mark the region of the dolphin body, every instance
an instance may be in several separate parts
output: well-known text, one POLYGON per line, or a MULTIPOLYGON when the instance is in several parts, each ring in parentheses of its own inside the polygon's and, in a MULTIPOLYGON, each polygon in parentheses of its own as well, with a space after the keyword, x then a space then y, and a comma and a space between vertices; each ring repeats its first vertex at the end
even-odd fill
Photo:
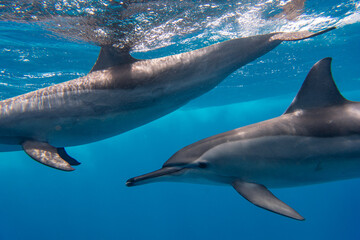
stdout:
POLYGON ((176 181, 232 185, 238 193, 255 205, 282 215, 299 220, 304 219, 300 214, 274 196, 266 187, 273 188, 292 187, 360 177, 360 102, 347 101, 339 92, 332 77, 330 68, 331 58, 325 58, 316 63, 309 72, 300 90, 290 106, 284 114, 276 118, 240 128, 207 138, 186 147, 177 152, 165 163, 161 169, 138 177, 132 178, 127 181, 127 186, 132 186, 159 181, 176 181))
POLYGON ((81 164, 64 152, 64 147, 84 144, 108 138, 140 126, 169 113, 182 106, 190 100, 199 96, 210 90, 237 69, 263 55, 277 46, 283 41, 291 41, 303 39, 318 35, 333 29, 332 28, 316 33, 306 31, 289 33, 274 33, 231 40, 193 51, 161 58, 145 60, 137 60, 130 55, 128 50, 121 50, 110 47, 102 47, 98 58, 90 73, 83 77, 8 99, 0 102, 0 151, 23 150, 32 158, 48 166, 67 171, 75 170, 70 166, 81 164))

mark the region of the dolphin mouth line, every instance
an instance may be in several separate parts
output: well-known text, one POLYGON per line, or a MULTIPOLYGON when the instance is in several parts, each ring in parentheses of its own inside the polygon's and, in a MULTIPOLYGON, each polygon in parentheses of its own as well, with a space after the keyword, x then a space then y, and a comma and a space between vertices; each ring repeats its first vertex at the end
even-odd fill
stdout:
POLYGON ((160 169, 146 174, 131 178, 127 180, 126 185, 128 187, 140 185, 148 183, 147 179, 148 180, 171 174, 182 170, 185 169, 182 167, 164 167, 160 169))

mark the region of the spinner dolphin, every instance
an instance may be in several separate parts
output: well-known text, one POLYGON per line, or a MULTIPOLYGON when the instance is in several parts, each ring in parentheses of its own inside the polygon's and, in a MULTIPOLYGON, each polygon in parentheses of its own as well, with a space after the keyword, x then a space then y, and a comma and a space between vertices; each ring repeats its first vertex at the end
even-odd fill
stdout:
POLYGON ((220 82, 237 69, 270 51, 284 41, 300 40, 321 34, 332 28, 316 33, 306 31, 290 33, 275 33, 231 40, 193 51, 161 58, 145 60, 137 60, 132 57, 127 49, 121 50, 106 46, 102 47, 98 58, 90 73, 83 77, 8 99, 0 101, 0 151, 23 150, 31 157, 41 163, 61 170, 70 171, 75 169, 70 166, 80 164, 67 154, 63 147, 84 144, 108 138, 140 126, 167 114, 182 106, 189 101, 212 89, 220 82))
POLYGON ((309 72, 300 90, 290 106, 284 114, 276 118, 240 128, 204 139, 188 146, 175 153, 164 165, 161 169, 138 177, 132 178, 127 181, 127 186, 131 186, 160 181, 175 181, 223 184, 232 185, 235 190, 246 199, 256 205, 279 214, 299 220, 304 219, 300 214, 274 196, 267 188, 273 188, 292 187, 360 177, 360 102, 354 102, 346 100, 337 89, 331 74, 331 58, 325 58, 316 63, 309 72))

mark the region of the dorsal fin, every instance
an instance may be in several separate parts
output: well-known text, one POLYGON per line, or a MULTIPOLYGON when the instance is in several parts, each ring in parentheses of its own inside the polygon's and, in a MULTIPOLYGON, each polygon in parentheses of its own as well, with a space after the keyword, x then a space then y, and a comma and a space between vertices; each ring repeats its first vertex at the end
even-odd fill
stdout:
POLYGON ((90 72, 101 70, 111 67, 123 64, 132 63, 136 61, 138 61, 130 55, 130 49, 128 48, 121 49, 110 46, 102 46, 97 60, 90 72))
POLYGON ((284 114, 291 113, 297 110, 308 109, 321 108, 345 103, 347 100, 342 96, 337 87, 332 77, 331 70, 331 64, 332 58, 325 58, 315 63, 311 69, 306 78, 302 86, 297 95, 294 99, 292 103, 284 114))

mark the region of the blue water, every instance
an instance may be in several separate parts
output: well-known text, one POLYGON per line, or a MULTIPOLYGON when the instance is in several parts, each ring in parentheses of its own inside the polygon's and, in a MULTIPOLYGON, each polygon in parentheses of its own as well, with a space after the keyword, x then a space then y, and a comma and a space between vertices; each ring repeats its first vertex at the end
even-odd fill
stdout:
MULTIPOLYGON (((209 136, 281 115, 291 102, 313 64, 324 57, 332 57, 333 76, 341 92, 350 100, 360 101, 360 43, 360 32, 359 1, 319 1, 318 5, 311 1, 305 5, 304 17, 296 22, 254 22, 252 28, 242 25, 249 16, 245 14, 237 16, 238 25, 227 25, 222 21, 219 27, 214 22, 225 16, 220 14, 225 8, 227 13, 232 12, 232 6, 222 7, 219 12, 206 12, 212 19, 195 29, 190 29, 193 25, 187 24, 183 29, 167 36, 172 30, 165 27, 159 34, 166 37, 155 42, 147 35, 132 54, 139 58, 152 58, 186 51, 235 37, 251 35, 284 29, 288 26, 296 30, 308 27, 315 30, 336 25, 337 29, 324 35, 304 41, 283 43, 274 50, 242 68, 230 76, 215 89, 165 117, 123 134, 103 141, 75 147, 67 148, 68 154, 83 163, 72 172, 62 172, 44 166, 32 160, 23 152, 0 153, 0 240, 31 239, 266 239, 360 239, 359 221, 360 207, 360 179, 356 179, 302 187, 272 190, 275 195, 299 212, 307 219, 302 222, 283 217, 253 206, 230 187, 176 183, 159 183, 130 188, 124 186, 127 179, 159 168, 175 152, 187 145, 209 136)), ((4 99, 85 75, 89 71, 96 60, 99 48, 88 41, 103 40, 95 38, 76 39, 69 38, 69 34, 58 35, 59 29, 22 18, 10 4, 4 1, 5 9, 0 7, 0 98, 4 99)), ((79 14, 59 7, 52 11, 37 13, 37 16, 59 16, 79 14)), ((171 6, 172 19, 187 6, 171 6)), ((247 11, 255 2, 245 1, 247 11)), ((90 1, 93 8, 105 8, 95 5, 90 1)), ((159 27, 163 22, 153 25, 159 27)), ((145 15, 148 20, 153 18, 145 15)))

